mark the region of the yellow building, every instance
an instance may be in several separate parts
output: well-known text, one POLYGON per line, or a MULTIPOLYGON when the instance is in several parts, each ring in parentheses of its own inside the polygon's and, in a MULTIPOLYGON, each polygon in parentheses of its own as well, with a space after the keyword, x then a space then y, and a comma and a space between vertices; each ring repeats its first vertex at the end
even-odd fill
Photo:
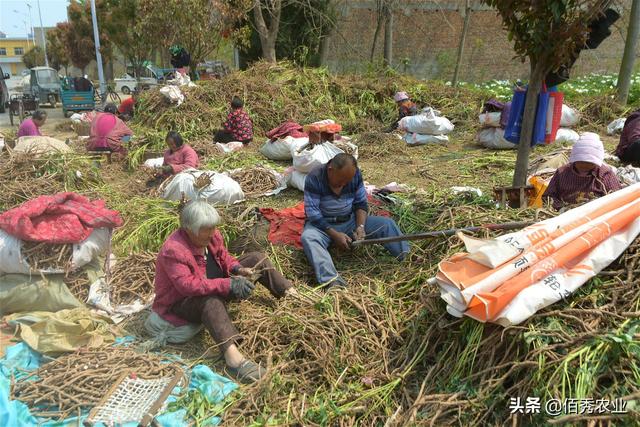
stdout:
POLYGON ((26 67, 22 58, 25 52, 32 48, 32 41, 27 38, 22 38, 18 37, 14 38, 7 37, 5 38, 0 38, 0 65, 5 73, 9 73, 12 75, 19 75, 26 67))

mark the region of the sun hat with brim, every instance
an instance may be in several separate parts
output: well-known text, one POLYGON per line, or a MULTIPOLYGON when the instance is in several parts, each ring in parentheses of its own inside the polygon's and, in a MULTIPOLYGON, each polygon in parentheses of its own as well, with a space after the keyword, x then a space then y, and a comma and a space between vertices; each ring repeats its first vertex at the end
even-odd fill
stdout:
POLYGON ((571 163, 577 162, 579 161, 592 163, 601 166, 604 160, 604 148, 599 136, 597 134, 590 132, 581 133, 579 140, 574 145, 572 149, 569 161, 571 163))
POLYGON ((405 92, 397 92, 394 96, 394 98, 395 102, 399 102, 404 100, 408 100, 409 98, 408 94, 405 92))

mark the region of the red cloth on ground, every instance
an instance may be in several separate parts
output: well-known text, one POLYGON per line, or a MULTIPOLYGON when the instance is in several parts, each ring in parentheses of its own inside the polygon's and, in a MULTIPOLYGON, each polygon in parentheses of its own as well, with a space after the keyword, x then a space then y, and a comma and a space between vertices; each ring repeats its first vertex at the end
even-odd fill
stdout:
POLYGON ((270 223, 269 240, 273 243, 280 243, 293 246, 302 250, 301 237, 304 226, 305 220, 304 202, 297 203, 297 205, 277 211, 271 208, 260 208, 261 213, 270 223))
POLYGON ((303 131, 303 126, 295 122, 291 121, 288 121, 283 123, 277 127, 267 132, 266 136, 271 140, 275 140, 283 138, 290 136, 294 138, 299 138, 306 137, 309 135, 303 131))
POLYGON ((50 196, 41 196, 26 202, 20 206, 0 214, 0 228, 9 234, 22 240, 44 242, 55 244, 67 244, 78 243, 88 238, 94 228, 108 227, 113 228, 121 226, 123 222, 118 212, 106 208, 103 200, 92 201, 76 193, 66 192, 50 196))
MULTIPOLYGON (((298 249, 302 249, 301 236, 304 228, 305 220, 304 202, 297 203, 297 205, 277 211, 271 208, 259 208, 261 213, 270 223, 270 228, 268 237, 270 242, 276 244, 284 244, 296 247, 298 249)), ((377 209, 375 213, 378 216, 391 217, 390 213, 385 210, 377 209)), ((377 207, 381 205, 380 201, 369 196, 369 203, 377 207)))

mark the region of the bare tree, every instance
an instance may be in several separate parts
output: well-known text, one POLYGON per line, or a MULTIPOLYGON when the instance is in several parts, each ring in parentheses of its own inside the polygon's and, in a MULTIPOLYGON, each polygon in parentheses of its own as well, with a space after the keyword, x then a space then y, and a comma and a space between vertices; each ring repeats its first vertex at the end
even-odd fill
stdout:
POLYGON ((629 19, 629 23, 623 58, 618 78, 617 93, 617 101, 623 104, 627 103, 631 80, 639 37, 640 37, 640 0, 633 0, 629 19))
POLYGON ((259 35, 264 59, 270 62, 276 62, 276 42, 278 34, 282 8, 282 0, 253 0, 253 10, 256 29, 259 35), (265 12, 268 18, 268 25, 265 19, 265 12))
POLYGON ((385 66, 390 67, 392 66, 393 54, 393 10, 394 2, 387 0, 384 5, 385 24, 384 47, 384 62, 385 66))

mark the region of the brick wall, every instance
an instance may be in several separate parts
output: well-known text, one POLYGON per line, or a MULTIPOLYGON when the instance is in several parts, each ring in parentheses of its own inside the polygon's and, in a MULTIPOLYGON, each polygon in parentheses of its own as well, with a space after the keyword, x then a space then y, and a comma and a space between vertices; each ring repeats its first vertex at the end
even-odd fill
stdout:
MULTIPOLYGON (((396 69, 412 74, 418 77, 450 79, 453 73, 458 45, 464 19, 459 10, 464 8, 464 1, 430 1, 400 0, 394 14, 393 64, 396 69)), ((502 22, 495 12, 477 1, 472 1, 472 12, 460 74, 461 80, 470 81, 523 78, 528 76, 529 66, 513 58, 515 54, 505 32, 502 28, 502 22)), ((338 72, 362 71, 367 68, 376 24, 375 1, 347 1, 342 4, 338 29, 330 40, 329 68, 338 72)), ((631 0, 622 0, 625 10, 611 36, 596 50, 582 52, 571 74, 578 75, 593 72, 618 72, 624 49, 624 35, 626 31, 631 0)), ((383 29, 379 35, 375 55, 377 60, 382 60, 384 36, 383 29)))

